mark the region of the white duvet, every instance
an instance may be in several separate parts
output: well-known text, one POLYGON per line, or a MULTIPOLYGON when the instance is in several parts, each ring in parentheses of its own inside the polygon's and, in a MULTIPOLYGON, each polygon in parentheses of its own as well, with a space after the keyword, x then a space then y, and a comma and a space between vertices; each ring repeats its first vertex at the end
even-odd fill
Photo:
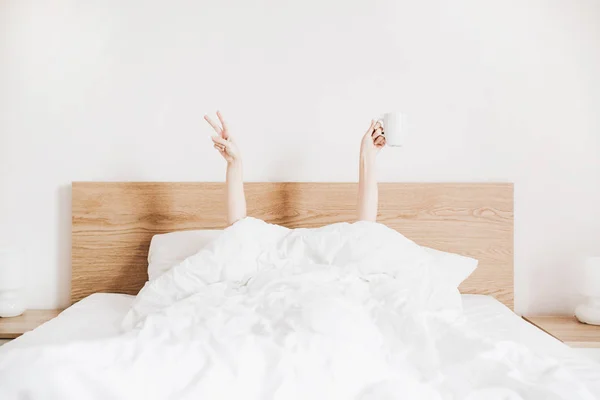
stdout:
POLYGON ((0 349, 0 399, 332 399, 595 399, 599 397, 576 374, 553 359, 537 354, 515 343, 493 341, 466 329, 461 322, 461 300, 457 289, 439 274, 439 267, 423 249, 396 232, 376 223, 337 224, 318 229, 288 229, 248 218, 229 228, 212 244, 148 284, 141 290, 124 322, 124 334, 114 338, 52 346, 0 349))

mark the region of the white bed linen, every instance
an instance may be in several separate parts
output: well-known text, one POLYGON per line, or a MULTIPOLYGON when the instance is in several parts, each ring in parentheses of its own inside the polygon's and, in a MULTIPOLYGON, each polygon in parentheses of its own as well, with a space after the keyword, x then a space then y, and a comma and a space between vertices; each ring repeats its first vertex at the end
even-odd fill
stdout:
MULTIPOLYGON (((600 378, 593 362, 554 338, 524 320, 491 296, 462 294, 464 322, 477 333, 488 335, 498 341, 510 340, 522 344, 539 352, 559 359, 581 374, 588 377, 590 382, 596 382, 600 392, 600 378)), ((84 340, 94 340, 119 335, 121 331, 121 323, 130 308, 135 296, 120 294, 97 293, 87 297, 64 311, 56 318, 42 325, 36 329, 4 345, 4 348, 49 345, 84 340)))
MULTIPOLYGON (((192 230, 188 231, 179 231, 154 235, 151 241, 148 256, 148 276, 150 281, 155 279, 176 265, 208 246, 223 234, 223 230, 192 230)), ((444 279, 453 282, 458 286, 463 281, 477 268, 478 260, 458 254, 446 252, 422 246, 425 251, 435 259, 435 264, 440 267, 437 273, 443 275, 444 279)))
MULTIPOLYGON (((121 331, 121 323, 131 306, 135 296, 122 294, 97 293, 89 296, 65 310, 56 318, 10 342, 6 346, 24 346, 66 343, 78 340, 93 340, 119 335, 121 331)), ((573 359, 574 355, 566 345, 525 321, 497 300, 490 296, 465 294, 461 296, 463 304, 463 311, 465 323, 473 330, 491 337, 497 340, 509 340, 514 341, 548 354, 573 359)))
POLYGON ((145 286, 133 303, 123 325, 128 331, 122 335, 61 345, 0 349, 0 398, 30 398, 198 398, 299 399, 310 398, 379 400, 405 397, 427 399, 594 399, 600 396, 600 365, 590 367, 587 375, 571 368, 569 352, 558 346, 554 356, 487 331, 491 325, 483 321, 483 332, 461 313, 461 298, 455 286, 436 275, 436 266, 419 246, 383 225, 370 223, 338 224, 311 230, 290 230, 248 218, 231 227, 208 248, 191 257, 145 286))

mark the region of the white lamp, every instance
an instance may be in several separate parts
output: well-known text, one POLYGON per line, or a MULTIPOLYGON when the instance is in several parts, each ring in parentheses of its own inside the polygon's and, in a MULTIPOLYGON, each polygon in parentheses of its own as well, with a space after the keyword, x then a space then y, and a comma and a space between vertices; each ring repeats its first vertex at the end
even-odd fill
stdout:
POLYGON ((12 317, 20 315, 25 311, 24 300, 24 270, 22 256, 20 252, 10 249, 4 249, 0 248, 0 317, 12 317))
POLYGON ((577 307, 575 311, 575 314, 579 321, 589 324, 600 325, 600 257, 588 257, 584 263, 583 276, 583 281, 581 293, 587 297, 587 302, 577 307))

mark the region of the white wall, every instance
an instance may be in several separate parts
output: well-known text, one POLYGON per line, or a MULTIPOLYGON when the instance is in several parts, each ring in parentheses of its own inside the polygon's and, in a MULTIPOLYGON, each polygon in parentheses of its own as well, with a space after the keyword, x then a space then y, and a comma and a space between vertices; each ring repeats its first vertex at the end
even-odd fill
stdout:
POLYGON ((247 181, 356 181, 359 140, 371 117, 385 110, 402 110, 409 116, 408 138, 403 149, 387 149, 380 155, 381 181, 513 181, 516 185, 515 202, 516 302, 517 312, 569 312, 576 303, 574 270, 581 256, 600 252, 600 73, 600 2, 593 0, 396 1, 392 0, 226 1, 41 1, 9 0, 0 4, 0 244, 24 248, 29 253, 29 307, 63 306, 68 302, 70 246, 70 182, 76 180, 127 180, 204 181, 223 180, 225 166, 209 142, 210 129, 201 120, 203 113, 222 109, 229 118, 244 154, 247 181))

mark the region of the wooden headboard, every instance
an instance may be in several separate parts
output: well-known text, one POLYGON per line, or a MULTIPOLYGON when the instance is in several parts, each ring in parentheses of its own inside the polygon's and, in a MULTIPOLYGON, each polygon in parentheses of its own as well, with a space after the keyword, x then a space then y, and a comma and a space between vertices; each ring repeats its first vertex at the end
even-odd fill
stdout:
MULTIPOLYGON (((74 182, 72 188, 72 277, 71 300, 75 302, 95 292, 138 293, 147 279, 147 255, 151 238, 156 234, 179 230, 224 228, 226 224, 225 187, 223 183, 200 183, 74 182)), ((473 257, 479 260, 479 268, 460 287, 462 293, 491 294, 512 309, 513 305, 513 185, 509 183, 380 183, 379 188, 379 209, 378 220, 422 245, 473 257)), ((248 215, 288 227, 315 227, 343 221, 354 221, 356 217, 357 183, 245 183, 248 215)))

